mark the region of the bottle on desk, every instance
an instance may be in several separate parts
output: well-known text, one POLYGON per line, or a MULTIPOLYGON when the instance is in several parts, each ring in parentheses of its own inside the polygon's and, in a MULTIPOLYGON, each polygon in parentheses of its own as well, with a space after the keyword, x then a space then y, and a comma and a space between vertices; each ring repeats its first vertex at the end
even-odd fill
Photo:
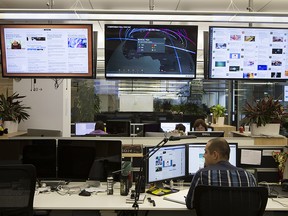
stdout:
POLYGON ((120 182, 120 195, 125 196, 127 196, 129 192, 129 185, 128 176, 125 176, 121 175, 120 182))
POLYGON ((113 176, 108 176, 107 179, 107 195, 113 195, 113 180, 114 182, 113 176))

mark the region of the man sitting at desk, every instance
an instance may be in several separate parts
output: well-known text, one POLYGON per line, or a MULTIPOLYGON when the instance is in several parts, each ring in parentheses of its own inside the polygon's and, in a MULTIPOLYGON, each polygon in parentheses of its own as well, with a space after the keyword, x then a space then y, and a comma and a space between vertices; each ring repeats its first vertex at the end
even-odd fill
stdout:
POLYGON ((198 185, 207 185, 222 186, 245 187, 256 187, 257 185, 256 181, 253 175, 241 168, 237 168, 229 163, 230 152, 230 148, 228 142, 223 138, 216 138, 209 140, 205 147, 204 157, 205 161, 205 167, 199 170, 194 176, 191 183, 190 188, 187 195, 186 201, 186 205, 188 209, 193 209, 193 200, 195 187, 198 185))

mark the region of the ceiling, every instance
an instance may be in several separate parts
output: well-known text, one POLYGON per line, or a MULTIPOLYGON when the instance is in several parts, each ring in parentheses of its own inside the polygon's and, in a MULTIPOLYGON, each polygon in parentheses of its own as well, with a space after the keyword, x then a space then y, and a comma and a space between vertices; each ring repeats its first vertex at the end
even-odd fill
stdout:
POLYGON ((250 10, 257 12, 286 12, 287 8, 288 2, 284 0, 221 0, 1 0, 0 8, 5 9, 44 9, 90 9, 113 10, 166 10, 189 11, 238 11, 247 12, 249 8, 249 4, 251 6, 250 10))

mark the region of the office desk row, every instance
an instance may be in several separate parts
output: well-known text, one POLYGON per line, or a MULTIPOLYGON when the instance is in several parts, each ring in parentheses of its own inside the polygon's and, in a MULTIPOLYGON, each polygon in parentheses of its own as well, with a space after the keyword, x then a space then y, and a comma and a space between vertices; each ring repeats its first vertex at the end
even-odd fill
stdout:
MULTIPOLYGON (((119 189, 115 189, 113 195, 107 195, 104 191, 104 193, 93 194, 90 196, 80 196, 77 194, 68 195, 70 194, 62 195, 58 194, 57 192, 39 193, 36 192, 34 199, 34 209, 37 210, 105 210, 134 210, 133 206, 132 208, 133 203, 126 203, 126 196, 121 196, 119 189)), ((184 215, 188 213, 188 211, 191 216, 191 212, 196 212, 187 209, 185 205, 167 200, 164 200, 164 196, 160 196, 160 197, 148 194, 146 194, 146 198, 143 204, 139 204, 139 211, 176 211, 184 215), (147 197, 151 197, 155 202, 156 206, 149 202, 148 203, 147 197)), ((266 211, 288 211, 288 198, 269 198, 266 208, 266 211)), ((182 196, 183 194, 180 190, 179 195, 175 194, 167 195, 165 196, 182 196)))

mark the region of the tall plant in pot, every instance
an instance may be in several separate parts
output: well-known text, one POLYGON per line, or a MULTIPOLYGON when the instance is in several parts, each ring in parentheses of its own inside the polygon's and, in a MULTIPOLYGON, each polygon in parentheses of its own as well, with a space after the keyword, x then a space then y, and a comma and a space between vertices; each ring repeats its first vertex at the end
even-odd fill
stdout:
POLYGON ((279 100, 275 100, 272 96, 266 96, 258 100, 254 100, 252 103, 246 102, 241 112, 246 116, 240 121, 244 124, 250 125, 251 135, 278 135, 280 128, 280 124, 285 112, 284 106, 280 102, 279 100))
POLYGON ((21 99, 25 98, 27 96, 22 96, 17 93, 16 92, 9 96, 8 93, 8 89, 7 89, 5 94, 1 94, 0 97, 0 116, 2 119, 4 123, 4 127, 8 129, 8 133, 12 133, 17 131, 18 129, 18 124, 22 121, 27 120, 30 116, 27 111, 30 107, 25 106, 22 101, 21 99))

